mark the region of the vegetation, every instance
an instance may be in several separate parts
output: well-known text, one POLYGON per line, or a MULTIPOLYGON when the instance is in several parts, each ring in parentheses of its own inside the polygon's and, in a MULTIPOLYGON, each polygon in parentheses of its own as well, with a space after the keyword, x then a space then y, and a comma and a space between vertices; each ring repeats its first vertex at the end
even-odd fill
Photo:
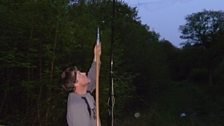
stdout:
MULTIPOLYGON (((114 82, 116 98, 115 111, 115 124, 118 126, 135 126, 133 125, 146 126, 150 125, 157 126, 171 125, 174 126, 219 126, 224 125, 223 117, 224 105, 223 95, 224 83, 224 15, 224 11, 215 11, 205 10, 201 12, 191 14, 186 17, 186 24, 180 26, 181 37, 187 41, 183 44, 183 48, 178 48, 174 46, 168 40, 159 40, 159 34, 150 30, 150 27, 142 24, 138 17, 136 8, 132 8, 123 2, 116 2, 115 31, 114 54, 114 82), (140 113, 140 117, 134 117, 134 113, 140 113)), ((92 52, 96 37, 96 29, 99 25, 101 30, 102 52, 102 66, 100 78, 100 112, 103 125, 107 125, 107 102, 109 87, 109 66, 112 14, 112 2, 109 0, 86 0, 72 1, 50 0, 0 0, 0 77, 0 123, 9 126, 66 126, 66 107, 67 95, 62 89, 59 83, 60 75, 63 69, 67 66, 77 64, 83 71, 87 71, 92 60, 92 52)))

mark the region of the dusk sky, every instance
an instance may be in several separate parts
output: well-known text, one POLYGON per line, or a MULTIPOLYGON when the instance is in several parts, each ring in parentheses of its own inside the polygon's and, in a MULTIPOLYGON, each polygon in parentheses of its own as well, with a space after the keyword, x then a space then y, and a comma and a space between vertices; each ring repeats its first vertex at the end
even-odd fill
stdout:
POLYGON ((149 28, 152 30, 160 34, 161 38, 160 39, 166 38, 164 39, 171 41, 173 45, 177 46, 175 47, 180 47, 180 43, 185 41, 179 38, 180 35, 179 26, 185 24, 186 22, 185 17, 190 14, 201 11, 205 10, 224 10, 224 0, 123 0, 126 4, 127 2, 129 6, 133 7, 137 7, 138 12, 138 16, 140 17, 142 24, 146 24, 151 27, 149 28))

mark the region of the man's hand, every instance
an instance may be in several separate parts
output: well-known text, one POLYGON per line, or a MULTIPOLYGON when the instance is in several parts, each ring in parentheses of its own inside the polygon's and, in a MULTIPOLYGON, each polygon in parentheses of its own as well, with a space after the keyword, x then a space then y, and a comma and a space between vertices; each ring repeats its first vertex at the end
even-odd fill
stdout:
POLYGON ((97 44, 96 44, 94 48, 94 60, 95 62, 97 58, 98 59, 100 60, 101 52, 101 43, 97 44))

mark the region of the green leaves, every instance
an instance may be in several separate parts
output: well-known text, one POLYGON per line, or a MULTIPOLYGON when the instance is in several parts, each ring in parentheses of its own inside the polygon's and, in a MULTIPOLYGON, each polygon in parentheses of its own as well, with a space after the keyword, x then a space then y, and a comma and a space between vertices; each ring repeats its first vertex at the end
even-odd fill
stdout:
POLYGON ((186 21, 187 21, 185 25, 181 25, 180 28, 182 34, 180 37, 187 40, 186 42, 189 42, 193 44, 201 44, 205 46, 205 47, 209 47, 211 42, 212 42, 217 34, 222 33, 224 32, 224 12, 222 11, 216 11, 208 10, 204 10, 204 11, 196 13, 191 14, 186 17, 186 21))

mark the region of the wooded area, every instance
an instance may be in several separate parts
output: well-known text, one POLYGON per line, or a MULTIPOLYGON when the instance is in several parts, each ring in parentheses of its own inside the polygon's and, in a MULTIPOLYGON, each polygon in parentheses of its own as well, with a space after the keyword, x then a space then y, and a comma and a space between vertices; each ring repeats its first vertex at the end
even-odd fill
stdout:
MULTIPOLYGON (((114 47, 114 77, 115 95, 116 101, 114 110, 116 126, 162 126, 166 125, 173 126, 224 126, 224 108, 224 12, 205 10, 197 13, 189 14, 186 18, 186 24, 180 26, 181 37, 185 40, 182 48, 178 48, 172 45, 168 40, 160 39, 159 33, 151 30, 149 26, 142 24, 138 15, 137 8, 133 8, 121 1, 117 1, 116 6, 114 22, 115 38, 114 47), (134 117, 134 113, 140 113, 140 117, 134 117)), ((111 34, 112 8, 112 4, 111 0, 79 0, 75 2, 58 0, 0 0, 0 77, 0 125, 13 126, 66 126, 66 108, 67 94, 63 91, 59 82, 61 73, 65 67, 76 64, 84 71, 88 70, 92 60, 92 52, 96 38, 96 29, 98 25, 101 30, 102 52, 100 82, 100 113, 102 121, 102 125, 107 125, 107 111, 108 107, 107 102, 109 92, 109 65, 111 34)))

